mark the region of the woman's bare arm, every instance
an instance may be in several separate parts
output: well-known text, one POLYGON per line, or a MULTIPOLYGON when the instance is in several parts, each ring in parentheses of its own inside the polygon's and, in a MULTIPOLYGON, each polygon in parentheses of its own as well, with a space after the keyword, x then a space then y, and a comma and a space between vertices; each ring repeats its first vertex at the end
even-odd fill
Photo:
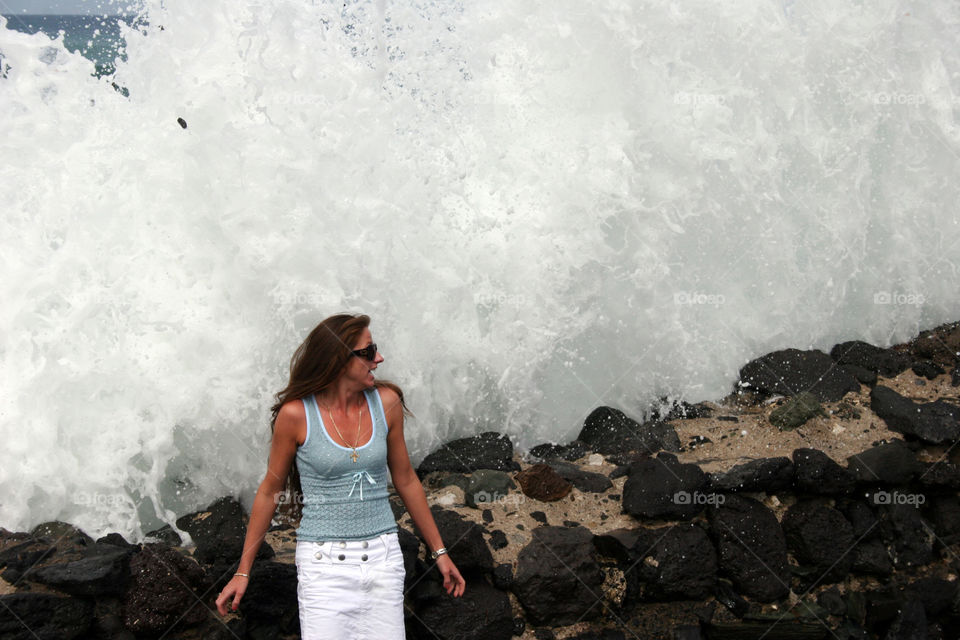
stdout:
MULTIPOLYGON (((394 486, 431 551, 437 550, 443 546, 443 542, 428 504, 423 487, 411 464, 403 433, 403 410, 398 395, 388 388, 381 388, 380 392, 388 423, 388 464, 394 486)), ((462 595, 465 589, 465 581, 448 555, 444 554, 438 557, 436 563, 443 577, 443 585, 447 592, 456 597, 462 595)))
MULTIPOLYGON (((275 421, 267 472, 257 491, 252 507, 237 573, 250 574, 257 553, 263 541, 277 507, 277 496, 282 492, 299 444, 305 437, 306 430, 305 413, 301 402, 297 401, 284 404, 275 421)), ((235 575, 221 592, 215 603, 221 616, 227 614, 227 602, 232 599, 230 609, 236 610, 249 582, 247 577, 235 575)))

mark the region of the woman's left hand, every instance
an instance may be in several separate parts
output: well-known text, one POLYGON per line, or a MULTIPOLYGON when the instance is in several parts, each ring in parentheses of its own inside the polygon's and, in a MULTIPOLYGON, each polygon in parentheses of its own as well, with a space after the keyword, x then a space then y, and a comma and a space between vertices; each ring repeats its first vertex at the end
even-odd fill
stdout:
POLYGON ((438 569, 443 576, 443 587, 447 592, 455 597, 459 597, 464 593, 465 587, 465 581, 459 572, 452 560, 446 553, 438 557, 436 563, 438 569))

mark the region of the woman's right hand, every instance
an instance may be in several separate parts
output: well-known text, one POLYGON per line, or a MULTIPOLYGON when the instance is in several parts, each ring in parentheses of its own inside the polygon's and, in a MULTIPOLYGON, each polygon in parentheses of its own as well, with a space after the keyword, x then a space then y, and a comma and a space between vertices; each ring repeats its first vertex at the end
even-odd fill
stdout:
POLYGON ((216 605, 219 613, 223 616, 228 613, 227 606, 227 602, 231 600, 230 611, 235 612, 245 592, 249 582, 249 577, 234 575, 232 579, 228 583, 220 593, 216 601, 216 605))

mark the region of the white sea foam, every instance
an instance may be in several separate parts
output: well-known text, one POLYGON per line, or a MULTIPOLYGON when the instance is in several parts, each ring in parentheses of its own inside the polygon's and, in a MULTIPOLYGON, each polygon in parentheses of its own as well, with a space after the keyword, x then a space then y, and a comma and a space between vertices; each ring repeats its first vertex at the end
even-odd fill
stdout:
POLYGON ((367 312, 387 360, 377 373, 403 384, 417 417, 406 430, 415 463, 444 440, 490 429, 508 433, 520 447, 575 438, 584 416, 598 404, 616 404, 636 416, 662 395, 696 401, 726 395, 745 361, 776 348, 818 348, 856 337, 883 345, 909 338, 922 328, 958 318, 958 48, 959 7, 950 1, 862 3, 689 2, 349 3, 148 1, 150 27, 126 32, 129 59, 113 78, 130 96, 91 76, 93 65, 46 38, 1 29, 0 142, 2 394, 0 408, 0 525, 16 530, 61 517, 97 533, 115 529, 132 537, 227 493, 249 500, 265 469, 270 397, 284 385, 288 359, 311 325, 341 310, 367 312))

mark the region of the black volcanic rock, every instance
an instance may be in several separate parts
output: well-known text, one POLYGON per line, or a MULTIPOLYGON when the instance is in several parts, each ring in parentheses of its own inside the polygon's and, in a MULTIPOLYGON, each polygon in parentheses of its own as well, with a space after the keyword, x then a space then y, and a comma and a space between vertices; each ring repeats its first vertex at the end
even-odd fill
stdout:
POLYGON ((710 533, 717 546, 720 572, 729 576, 739 593, 762 602, 771 602, 784 597, 789 593, 790 572, 787 559, 787 550, 785 536, 775 515, 772 511, 756 500, 737 495, 728 495, 722 505, 709 507, 707 514, 710 525, 710 533))
POLYGON ((594 537, 594 544, 600 555, 615 559, 626 581, 626 589, 622 604, 628 608, 640 602, 699 599, 707 597, 716 587, 717 558, 715 550, 702 525, 693 523, 681 523, 657 529, 641 527, 614 530, 594 537))
POLYGON ((445 509, 433 504, 431 511, 442 538, 447 544, 451 557, 456 559, 456 564, 459 570, 466 571, 491 572, 494 567, 493 557, 483 537, 487 531, 481 524, 470 522, 454 510, 445 509))
POLYGON ((848 469, 854 473, 860 482, 871 484, 902 485, 910 482, 916 475, 922 471, 922 465, 917 461, 913 452, 900 440, 894 440, 888 443, 879 445, 848 457, 848 469))
POLYGON ((481 505, 507 501, 511 499, 510 491, 518 487, 508 473, 486 469, 479 469, 471 473, 464 489, 464 496, 466 504, 477 509, 481 505))
POLYGON ((851 569, 854 573, 884 577, 889 576, 893 571, 893 564, 886 546, 878 539, 869 539, 858 542, 853 554, 853 562, 851 569))
POLYGON ((149 543, 161 543, 170 546, 178 546, 182 544, 183 540, 179 534, 168 524, 160 528, 146 533, 146 541, 149 543))
POLYGON ((782 429, 793 429, 797 428, 816 416, 824 416, 825 414, 817 398, 813 393, 805 391, 790 398, 783 404, 770 413, 769 418, 770 423, 782 429))
POLYGON ((596 595, 603 580, 593 544, 593 535, 584 527, 541 526, 532 531, 533 539, 518 554, 513 590, 534 625, 549 624, 553 626, 571 624, 580 620, 595 618, 601 614, 603 608, 596 606, 596 595))
POLYGON ((885 635, 883 640, 925 640, 929 639, 927 624, 927 619, 921 602, 916 598, 909 598, 899 609, 899 613, 885 635))
POLYGON ((921 332, 918 336, 907 345, 917 358, 929 360, 944 366, 955 366, 957 362, 957 355, 960 351, 960 322, 954 322, 939 326, 934 329, 921 332))
POLYGON ((271 561, 259 561, 254 564, 247 590, 239 606, 240 613, 250 622, 257 626, 275 627, 286 635, 299 632, 298 585, 297 567, 293 564, 271 561))
POLYGON ((878 527, 880 521, 878 516, 867 501, 857 498, 855 499, 838 499, 835 506, 843 515, 851 525, 853 529, 853 534, 856 539, 869 539, 879 537, 880 531, 878 527))
MULTIPOLYGON (((586 631, 573 636, 568 636, 569 640, 627 640, 626 634, 618 629, 602 628, 595 631, 586 631)), ((676 631, 680 628, 675 626, 674 635, 675 640, 702 640, 701 636, 686 635, 684 631, 676 631)), ((535 639, 540 640, 540 635, 535 634, 535 639)))
POLYGON ((724 473, 711 474, 709 478, 709 489, 714 491, 735 492, 739 491, 754 492, 761 491, 769 493, 773 493, 784 490, 791 486, 794 476, 794 466, 790 459, 785 457, 764 458, 737 465, 724 473))
POLYGON ((27 537, 9 537, 6 541, 11 542, 0 554, 0 567, 5 568, 2 573, 3 579, 12 584, 18 582, 28 570, 36 566, 57 552, 57 548, 49 543, 46 538, 34 538, 28 534, 23 534, 27 537))
POLYGON ((29 580, 43 584, 72 595, 93 597, 107 595, 119 595, 123 593, 129 573, 129 559, 133 552, 132 548, 123 548, 110 545, 96 545, 81 559, 64 562, 56 562, 32 569, 27 575, 29 580))
POLYGON ((960 498, 954 495, 946 496, 932 496, 925 512, 925 517, 931 525, 937 537, 937 544, 944 546, 954 545, 960 542, 960 498))
POLYGON ((662 419, 666 421, 681 419, 691 419, 704 417, 708 417, 713 413, 713 409, 708 403, 704 402, 698 403, 693 405, 683 400, 677 401, 678 400, 671 401, 666 397, 660 397, 658 405, 653 407, 651 411, 651 419, 662 419))
POLYGON ((563 459, 569 461, 574 461, 586 455, 589 451, 589 447, 583 442, 579 440, 575 440, 565 445, 551 443, 545 443, 532 447, 529 452, 531 456, 545 460, 563 459))
POLYGON ((593 540, 595 548, 601 555, 613 558, 622 563, 632 563, 638 559, 634 549, 639 548, 643 553, 649 545, 648 535, 649 529, 638 527, 636 528, 621 528, 609 531, 603 534, 596 535, 593 540))
POLYGON ((120 533, 112 532, 96 540, 96 544, 101 545, 105 544, 124 548, 128 548, 135 551, 139 549, 139 547, 126 541, 126 540, 120 533))
POLYGON ((466 640, 511 640, 514 628, 514 620, 508 594, 481 580, 469 581, 464 594, 459 597, 452 597, 440 588, 418 589, 416 613, 408 624, 418 638, 454 638, 466 640))
POLYGON ((31 640, 42 639, 71 640, 87 633, 93 621, 93 605, 90 601, 69 597, 64 597, 52 594, 23 591, 0 596, 0 638, 7 640, 31 640))
POLYGON ((834 461, 826 454, 818 450, 810 448, 795 449, 792 455, 794 466, 794 482, 797 489, 803 492, 821 495, 845 495, 853 491, 856 485, 856 476, 846 468, 842 467, 834 461))
POLYGON ((918 361, 913 364, 911 368, 916 375, 927 379, 928 380, 933 380, 939 376, 945 374, 946 372, 944 368, 931 361, 918 361))
POLYGON ((906 585, 903 590, 905 597, 918 599, 923 605, 924 610, 929 617, 935 617, 949 610, 955 601, 958 594, 957 582, 935 577, 924 577, 906 585))
MULTIPOLYGON (((245 531, 245 515, 242 506, 232 497, 225 497, 217 500, 208 506, 205 510, 183 516, 176 521, 177 527, 190 535, 196 546, 194 556, 197 561, 204 564, 230 565, 239 561, 243 546, 245 531)), ((269 559, 275 555, 269 544, 263 543, 258 551, 257 559, 269 559)))
POLYGON ((856 366, 879 374, 888 378, 894 377, 911 366, 911 357, 891 349, 885 349, 860 341, 851 341, 835 345, 831 350, 830 355, 838 364, 856 366))
POLYGON ((878 376, 876 372, 854 365, 842 365, 841 368, 854 377, 862 384, 872 387, 877 384, 878 376))
POLYGON ((725 579, 720 579, 717 582, 714 594, 716 600, 722 604, 736 616, 741 619, 749 610, 750 604, 736 592, 731 583, 725 579))
POLYGON ((35 538, 43 538, 56 545, 60 548, 67 547, 80 548, 94 545, 94 540, 87 534, 77 527, 68 523, 57 521, 48 521, 38 525, 31 530, 30 535, 35 538))
POLYGON ((600 493, 604 492, 613 486, 611 480, 606 476, 600 473, 586 471, 576 465, 553 460, 549 464, 559 476, 571 484, 581 492, 600 493))
POLYGON ((866 501, 859 499, 839 499, 836 503, 836 507, 851 525, 856 547, 853 553, 853 564, 850 570, 856 573, 884 577, 890 575, 893 570, 892 560, 886 546, 881 539, 880 519, 874 509, 866 501))
POLYGON ((933 559, 933 548, 934 536, 932 528, 922 517, 918 509, 911 505, 893 504, 894 505, 880 507, 880 530, 882 539, 890 550, 894 564, 899 569, 928 565, 933 559))
MULTIPOLYGON (((415 575, 417 567, 421 543, 417 535, 402 527, 398 527, 398 540, 403 557, 403 561, 406 574, 404 592, 408 590, 417 578, 415 575)), ((506 540, 502 546, 506 546, 506 540)))
POLYGON ((453 440, 443 445, 437 450, 426 456, 416 470, 421 479, 425 474, 437 471, 450 471, 462 473, 469 473, 477 469, 491 469, 503 471, 519 471, 519 466, 513 459, 513 444, 507 436, 490 431, 475 436, 453 440))
POLYGON ((740 385, 768 395, 779 394, 787 396, 793 396, 808 390, 821 401, 838 401, 848 392, 857 392, 860 388, 860 384, 853 376, 837 366, 830 356, 818 350, 802 351, 795 349, 787 349, 765 355, 750 362, 740 370, 740 385))
POLYGON ((130 584, 123 598, 124 626, 137 635, 156 635, 170 631, 174 625, 190 626, 203 621, 207 614, 207 608, 198 605, 198 599, 204 595, 204 572, 194 560, 183 555, 176 549, 160 543, 143 545, 140 552, 130 559, 130 584))
POLYGON ((927 489, 943 491, 946 490, 955 491, 960 489, 960 466, 954 463, 942 461, 938 461, 927 464, 916 480, 927 489))
POLYGON ((834 586, 821 592, 817 597, 817 604, 824 608, 831 615, 840 616, 846 613, 846 604, 838 589, 834 586))
POLYGON ((510 590, 513 583, 513 567, 511 563, 502 563, 497 565, 491 575, 493 587, 503 590, 510 590))
POLYGON ((927 403, 916 403, 885 386, 879 385, 870 392, 871 409, 884 420, 890 429, 919 438, 929 443, 936 444, 954 442, 960 435, 960 407, 941 400, 927 403))
POLYGON ((840 512, 815 501, 801 501, 790 507, 784 515, 781 523, 789 549, 800 564, 815 569, 814 573, 808 577, 810 584, 824 584, 843 580, 853 563, 854 557, 853 553, 855 540, 852 526, 840 512))
POLYGON ((675 452, 680 450, 680 442, 675 430, 668 423, 658 420, 651 420, 641 425, 627 416, 621 411, 610 407, 602 406, 594 410, 586 419, 583 427, 577 438, 588 445, 592 450, 602 454, 617 453, 628 450, 639 451, 652 454, 662 450, 675 452))
POLYGON ((718 563, 716 552, 706 532, 700 525, 685 522, 665 530, 649 530, 642 544, 633 546, 634 556, 639 562, 633 570, 639 572, 643 589, 642 598, 646 600, 693 600, 706 598, 716 587, 718 563))
MULTIPOLYGON (((490 532, 490 544, 493 549, 500 549, 506 547, 508 544, 505 533, 501 530, 497 529, 490 532)), ((492 513, 488 510, 482 511, 485 522, 492 522, 492 513)))
POLYGON ((667 453, 661 453, 654 459, 648 459, 633 463, 630 467, 629 475, 623 486, 623 495, 622 504, 624 512, 639 518, 691 519, 706 506, 707 502, 701 499, 708 497, 702 491, 706 483, 706 476, 696 464, 680 464, 674 455, 667 453))
MULTIPOLYGON (((896 617, 899 609, 902 604, 902 598, 895 586, 888 584, 876 589, 870 589, 863 594, 864 623, 867 628, 875 631, 884 629, 890 625, 896 617)), ((873 635, 871 639, 879 636, 873 635)), ((849 599, 848 603, 853 604, 849 599)))

